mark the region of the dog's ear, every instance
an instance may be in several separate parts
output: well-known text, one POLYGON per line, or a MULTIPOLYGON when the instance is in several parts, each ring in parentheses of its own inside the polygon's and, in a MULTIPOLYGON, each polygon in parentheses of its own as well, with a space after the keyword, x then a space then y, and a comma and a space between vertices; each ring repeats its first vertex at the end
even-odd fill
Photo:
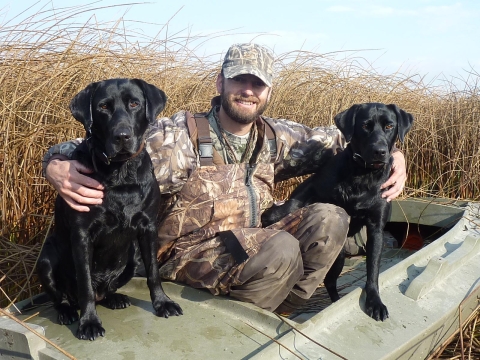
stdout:
POLYGON ((410 129, 413 123, 413 116, 409 113, 406 112, 398 107, 398 106, 394 104, 390 104, 386 106, 388 107, 388 108, 395 112, 397 118, 398 136, 398 137, 403 144, 404 140, 406 134, 410 129))
POLYGON ((343 134, 347 142, 350 142, 354 132, 355 122, 355 117, 358 109, 360 105, 355 104, 348 109, 336 115, 334 119, 335 123, 337 127, 343 134))
POLYGON ((91 100, 93 95, 95 91, 98 86, 99 82, 95 82, 90 84, 84 89, 74 96, 70 103, 70 110, 75 119, 82 123, 87 133, 89 133, 91 129, 93 121, 92 118, 91 100))
POLYGON ((166 94, 161 90, 155 86, 144 81, 140 79, 132 79, 143 91, 146 101, 146 113, 147 119, 150 124, 153 124, 157 117, 160 113, 165 107, 167 99, 166 94))

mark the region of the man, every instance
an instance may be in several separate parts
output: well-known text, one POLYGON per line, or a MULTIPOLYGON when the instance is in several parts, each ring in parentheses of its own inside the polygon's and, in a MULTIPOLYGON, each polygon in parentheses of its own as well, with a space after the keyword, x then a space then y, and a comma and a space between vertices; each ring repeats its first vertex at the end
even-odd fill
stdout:
MULTIPOLYGON (((212 108, 208 113, 191 115, 183 110, 169 118, 161 118, 148 132, 146 145, 154 166, 154 171, 165 203, 159 235, 159 252, 160 272, 163 278, 182 282, 197 288, 207 288, 214 294, 227 294, 234 298, 254 304, 268 310, 287 314, 306 302, 321 282, 345 243, 349 218, 343 209, 329 204, 316 204, 300 209, 267 228, 261 228, 260 214, 273 203, 272 194, 275 182, 321 170, 321 164, 344 146, 344 139, 336 128, 310 128, 287 120, 262 117, 271 95, 273 57, 267 49, 255 44, 236 44, 229 48, 216 83, 217 91, 221 94, 212 100, 212 108)), ((75 161, 67 161, 76 142, 54 145, 43 159, 46 177, 70 206, 79 211, 89 211, 89 207, 102 202, 102 186, 85 174, 92 172, 75 161)), ((389 202, 401 192, 406 179, 405 162, 402 152, 395 151, 392 175, 382 187, 386 189, 383 194, 389 202)))

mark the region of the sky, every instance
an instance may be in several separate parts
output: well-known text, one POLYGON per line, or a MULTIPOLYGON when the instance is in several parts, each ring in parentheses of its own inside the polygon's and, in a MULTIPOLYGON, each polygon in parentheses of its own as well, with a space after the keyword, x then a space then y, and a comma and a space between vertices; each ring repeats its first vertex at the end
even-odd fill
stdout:
POLYGON ((471 72, 480 74, 480 0, 461 1, 439 0, 295 0, 264 0, 243 2, 223 0, 161 0, 135 3, 127 1, 31 0, 0 0, 0 25, 14 23, 30 14, 43 10, 82 5, 98 9, 77 15, 79 23, 94 15, 100 21, 128 20, 126 25, 153 37, 164 24, 168 24, 168 34, 208 35, 210 39, 197 49, 200 55, 223 54, 232 43, 253 41, 268 47, 278 54, 301 50, 322 54, 336 52, 340 56, 357 56, 363 58, 381 74, 389 75, 398 71, 404 74, 418 74, 426 79, 466 79, 471 72))

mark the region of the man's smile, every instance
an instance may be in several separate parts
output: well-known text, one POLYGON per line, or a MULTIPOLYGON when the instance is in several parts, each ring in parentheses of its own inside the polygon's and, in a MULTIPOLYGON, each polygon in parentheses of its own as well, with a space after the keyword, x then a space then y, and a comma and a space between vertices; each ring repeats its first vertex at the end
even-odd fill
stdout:
POLYGON ((251 107, 257 105, 258 101, 254 99, 239 98, 235 98, 234 101, 237 104, 243 107, 251 107))

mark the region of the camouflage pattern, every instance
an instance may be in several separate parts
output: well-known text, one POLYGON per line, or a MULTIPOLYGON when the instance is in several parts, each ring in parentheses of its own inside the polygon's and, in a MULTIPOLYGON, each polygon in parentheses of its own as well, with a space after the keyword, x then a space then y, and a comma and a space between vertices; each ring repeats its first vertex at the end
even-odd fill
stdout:
MULTIPOLYGON (((218 125, 218 121, 217 114, 219 109, 220 97, 218 96, 212 100, 213 108, 208 112, 203 115, 208 119, 210 127, 210 137, 212 140, 212 145, 222 159, 224 164, 239 162, 242 158, 249 159, 253 152, 253 146, 249 146, 250 134, 244 137, 237 136, 224 130, 227 140, 232 147, 235 154, 230 155, 231 152, 228 151, 224 145, 224 141, 221 140, 222 136, 221 131, 218 125)), ((253 132, 251 136, 253 145, 257 142, 258 134, 257 125, 252 127, 253 132)))
POLYGON ((55 145, 49 148, 47 152, 44 156, 42 162, 42 173, 45 177, 45 171, 46 167, 52 156, 57 155, 62 155, 68 158, 71 158, 75 148, 85 139, 79 138, 73 140, 55 145))
POLYGON ((178 195, 176 202, 167 215, 159 230, 160 250, 158 256, 160 264, 167 261, 160 271, 163 278, 184 282, 194 287, 209 288, 214 294, 227 293, 232 283, 232 278, 239 269, 231 255, 227 252, 224 244, 217 234, 223 231, 232 230, 242 247, 250 257, 255 255, 266 238, 264 229, 260 227, 260 213, 272 202, 273 180, 273 164, 258 164, 254 171, 252 182, 252 187, 258 197, 256 203, 251 203, 245 183, 246 172, 246 164, 229 164, 225 165, 199 167, 190 177, 178 195), (252 227, 252 216, 256 216, 252 227), (252 213, 251 206, 256 207, 252 213))
POLYGON ((273 71, 273 56, 269 50, 259 45, 250 43, 248 44, 236 44, 231 46, 226 53, 222 67, 223 73, 225 78, 232 78, 238 75, 247 74, 255 75, 263 81, 268 87, 272 87, 273 71))
POLYGON ((258 130, 255 122, 249 133, 244 136, 238 136, 220 128, 217 114, 219 110, 219 106, 218 108, 211 108, 216 110, 215 111, 211 111, 208 116, 211 132, 212 144, 215 149, 222 157, 224 164, 231 163, 238 163, 245 159, 250 159, 253 153, 254 146, 257 142, 258 136, 258 130))
MULTIPOLYGON (((251 257, 257 254, 263 243, 272 237, 273 233, 261 228, 260 214, 274 202, 272 195, 275 181, 310 173, 314 171, 345 144, 337 128, 319 128, 314 130, 291 121, 263 118, 273 126, 277 139, 277 158, 274 164, 270 162, 269 143, 264 135, 265 124, 259 119, 257 123, 258 139, 261 143, 260 151, 256 156, 251 188, 254 192, 254 200, 249 194, 249 188, 245 183, 247 164, 232 164, 200 167, 198 158, 188 134, 185 113, 181 111, 169 119, 165 118, 159 119, 147 136, 147 149, 151 156, 156 177, 162 192, 174 195, 174 204, 165 217, 159 232, 160 249, 158 255, 159 262, 164 264, 160 270, 163 278, 184 282, 195 287, 209 288, 214 294, 229 293, 230 287, 238 284, 237 277, 244 264, 235 264, 233 257, 228 254, 222 241, 217 235, 221 231, 232 230, 245 252, 251 257)), ((217 137, 214 132, 211 138, 215 145, 217 137)))
MULTIPOLYGON (((346 144, 344 138, 336 127, 321 127, 312 129, 304 125, 283 119, 273 119, 266 117, 261 117, 271 125, 274 130, 277 140, 277 158, 274 165, 274 183, 290 178, 312 173, 320 169, 327 159, 339 150, 344 148, 346 144)), ((161 118, 148 130, 146 148, 152 159, 155 174, 162 194, 177 194, 194 171, 200 166, 199 159, 189 135, 184 111, 180 111, 169 118, 161 118)), ((262 135, 258 135, 262 145, 256 163, 270 163, 269 144, 262 135)), ((215 148, 219 147, 219 142, 215 132, 211 131, 212 141, 215 148)), ((211 101, 215 107, 218 103, 218 97, 211 101)))
POLYGON ((295 211, 264 230, 272 232, 258 254, 246 261, 238 276, 234 278, 235 284, 240 282, 240 286, 235 285, 230 288, 230 295, 240 300, 250 302, 265 309, 273 311, 281 304, 282 308, 276 312, 288 312, 303 305, 312 295, 322 281, 343 247, 348 229, 349 217, 343 209, 330 204, 322 204, 316 203, 295 211))
MULTIPOLYGON (((226 163, 230 163, 241 162, 243 156, 246 160, 250 158, 252 154, 254 149, 248 144, 255 144, 257 137, 257 131, 253 131, 252 134, 249 133, 244 136, 240 137, 233 134, 223 129, 226 140, 231 147, 233 151, 233 155, 231 155, 226 150, 221 152, 228 157, 226 163), (250 143, 250 137, 252 137, 252 141, 250 143)), ((225 146, 221 146, 223 144, 219 144, 221 147, 221 150, 225 150, 225 146)), ((256 129, 256 127, 252 125, 252 129, 256 129)))

